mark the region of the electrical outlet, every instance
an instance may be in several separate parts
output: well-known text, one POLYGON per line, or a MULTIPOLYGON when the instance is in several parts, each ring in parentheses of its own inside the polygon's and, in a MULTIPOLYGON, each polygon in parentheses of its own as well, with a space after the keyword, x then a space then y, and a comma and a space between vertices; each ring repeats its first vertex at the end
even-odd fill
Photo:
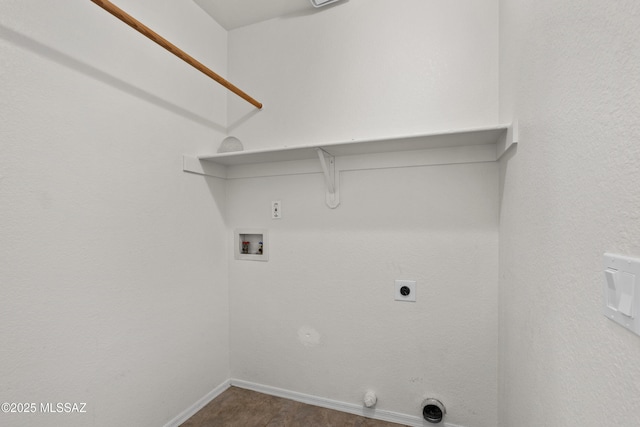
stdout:
POLYGON ((416 293, 417 285, 416 281, 406 280, 395 280, 395 300, 399 301, 416 302, 416 293))
POLYGON ((282 206, 281 201, 272 201, 272 219, 280 219, 282 216, 282 206))

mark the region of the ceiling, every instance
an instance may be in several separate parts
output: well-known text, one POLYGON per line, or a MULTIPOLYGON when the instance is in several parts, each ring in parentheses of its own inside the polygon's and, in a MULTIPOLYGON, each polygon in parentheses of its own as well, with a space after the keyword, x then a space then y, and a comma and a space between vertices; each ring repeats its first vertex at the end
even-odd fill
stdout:
POLYGON ((223 27, 227 30, 231 30, 239 27, 282 16, 294 13, 312 11, 315 9, 309 0, 194 0, 197 4, 211 16, 223 27))

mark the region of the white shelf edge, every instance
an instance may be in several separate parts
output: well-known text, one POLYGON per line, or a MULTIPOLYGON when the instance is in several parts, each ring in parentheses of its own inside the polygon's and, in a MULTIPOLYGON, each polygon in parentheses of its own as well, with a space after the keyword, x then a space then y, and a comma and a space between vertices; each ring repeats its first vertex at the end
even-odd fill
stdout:
POLYGON ((496 156, 498 161, 513 145, 518 144, 519 136, 518 122, 515 118, 512 123, 507 127, 507 131, 501 137, 496 144, 496 156))
POLYGON ((496 161, 512 146, 517 143, 517 121, 513 125, 507 124, 387 138, 255 150, 195 156, 184 155, 183 171, 225 179, 234 179, 266 176, 289 175, 319 172, 316 149, 320 148, 338 159, 344 160, 343 164, 356 164, 350 170, 429 165, 496 161))

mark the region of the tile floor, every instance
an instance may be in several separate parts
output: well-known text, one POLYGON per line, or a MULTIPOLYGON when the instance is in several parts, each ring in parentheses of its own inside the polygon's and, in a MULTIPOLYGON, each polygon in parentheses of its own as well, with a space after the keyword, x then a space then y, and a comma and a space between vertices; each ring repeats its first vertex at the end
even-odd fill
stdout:
POLYGON ((306 427, 399 427, 402 425, 383 421, 380 421, 289 400, 235 387, 231 387, 211 402, 187 421, 180 427, 306 427))

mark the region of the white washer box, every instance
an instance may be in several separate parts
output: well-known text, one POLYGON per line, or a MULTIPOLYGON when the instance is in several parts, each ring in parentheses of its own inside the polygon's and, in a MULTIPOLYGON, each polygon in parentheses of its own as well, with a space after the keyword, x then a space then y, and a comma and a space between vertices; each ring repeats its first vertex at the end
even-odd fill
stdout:
POLYGON ((266 229, 243 228, 234 230, 234 259, 239 260, 264 261, 268 261, 269 257, 268 232, 266 229), (243 252, 243 242, 248 242, 248 252, 243 252), (262 245, 262 249, 260 254, 260 245, 262 245))

